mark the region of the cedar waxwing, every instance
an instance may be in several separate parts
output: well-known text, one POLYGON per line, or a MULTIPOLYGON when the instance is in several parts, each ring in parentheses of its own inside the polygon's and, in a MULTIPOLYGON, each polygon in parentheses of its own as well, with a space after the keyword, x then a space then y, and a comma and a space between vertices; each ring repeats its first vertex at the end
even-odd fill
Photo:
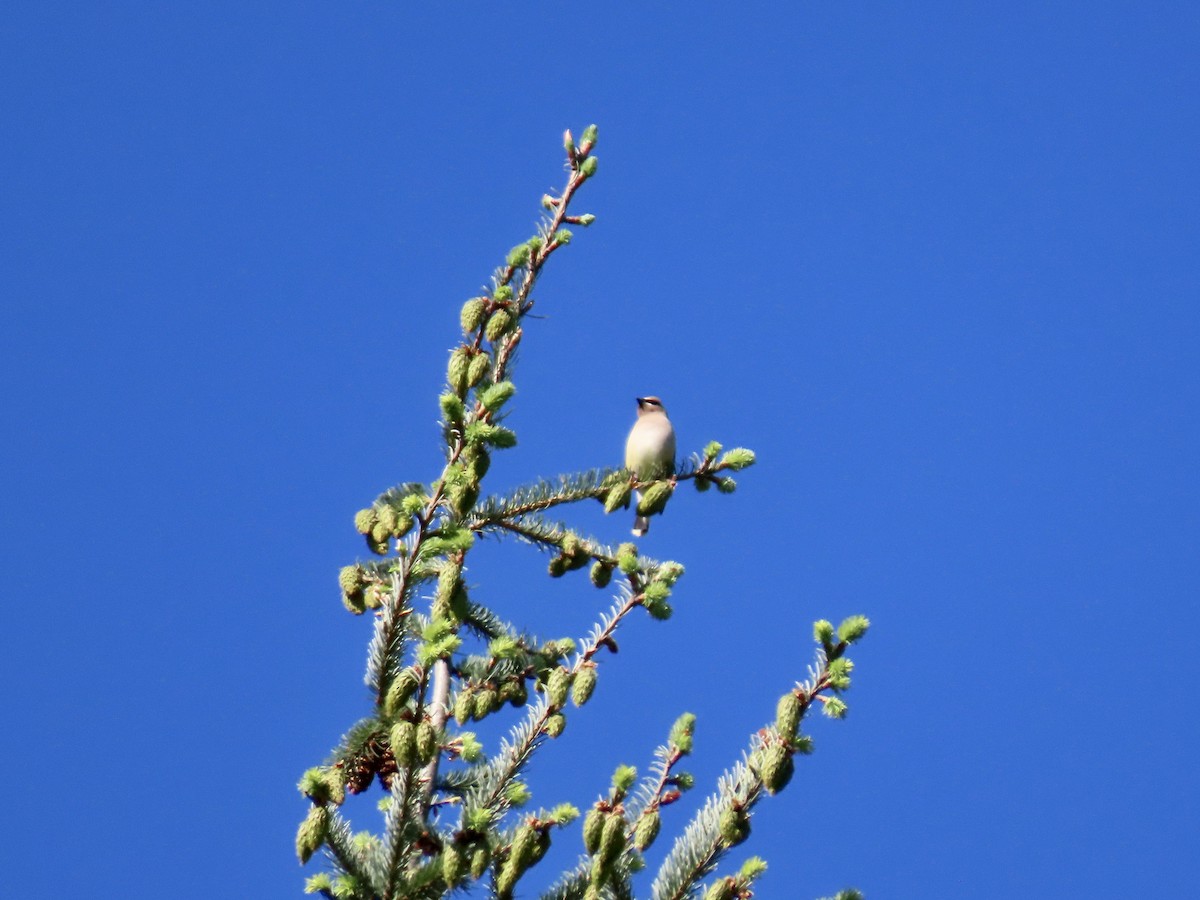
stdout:
MULTIPOLYGON (((637 418, 626 441, 625 466, 641 480, 667 477, 675 473, 675 456, 676 444, 674 430, 660 399, 653 396, 637 398, 637 418)), ((649 524, 647 517, 636 515, 632 533, 641 538, 648 532, 649 524)))

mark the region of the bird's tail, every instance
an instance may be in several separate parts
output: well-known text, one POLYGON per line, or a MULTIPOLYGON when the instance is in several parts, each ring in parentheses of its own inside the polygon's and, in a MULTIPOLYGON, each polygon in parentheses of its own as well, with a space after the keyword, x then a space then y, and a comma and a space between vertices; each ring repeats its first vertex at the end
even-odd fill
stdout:
POLYGON ((647 517, 637 515, 633 524, 632 534, 637 537, 642 537, 649 531, 649 521, 647 517))

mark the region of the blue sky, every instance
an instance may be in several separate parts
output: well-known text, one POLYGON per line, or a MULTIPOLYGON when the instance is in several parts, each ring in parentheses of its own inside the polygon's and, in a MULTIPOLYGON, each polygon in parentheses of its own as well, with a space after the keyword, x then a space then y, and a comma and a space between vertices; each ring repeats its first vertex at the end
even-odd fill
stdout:
MULTIPOLYGON (((294 782, 368 706, 361 680, 369 626, 341 610, 335 572, 362 552, 351 515, 390 484, 437 475, 436 397, 461 304, 534 224, 539 196, 561 182, 560 131, 598 122, 600 171, 579 200, 599 221, 552 261, 522 347, 513 424, 521 446, 499 457, 488 480, 497 489, 556 472, 618 463, 637 394, 662 395, 687 453, 714 439, 758 451, 735 496, 680 494, 646 540, 645 552, 687 564, 670 623, 631 620, 590 704, 531 774, 536 804, 590 803, 620 761, 643 765, 680 711, 700 715, 693 772, 708 787, 808 664, 812 619, 870 615, 845 723, 813 722, 817 748, 784 794, 763 805, 746 850, 770 863, 759 897, 815 898, 855 884, 872 898, 1187 895, 1195 892, 1196 815, 1198 514, 1200 15, 1193 4, 1055 3, 697 5, 685 14, 646 4, 420 7, 393 4, 25 4, 2 25, 0 393, 4 414, 1 726, 10 781, 4 892, 25 897, 296 897, 303 881, 291 845, 304 806, 294 782)), ((578 578, 551 582, 532 549, 486 546, 470 572, 478 597, 545 633, 583 635, 604 598, 578 578)), ((584 509, 574 521, 607 541, 623 540, 629 522, 584 509)), ((691 805, 678 804, 663 833, 681 829, 691 805)), ((552 856, 528 883, 549 880, 552 856)))

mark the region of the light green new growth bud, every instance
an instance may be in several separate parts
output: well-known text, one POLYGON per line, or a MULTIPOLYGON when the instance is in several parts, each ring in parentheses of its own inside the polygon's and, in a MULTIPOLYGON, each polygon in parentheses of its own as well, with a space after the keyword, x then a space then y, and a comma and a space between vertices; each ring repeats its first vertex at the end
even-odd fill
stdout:
POLYGON ((489 642, 488 647, 488 653, 494 659, 512 659, 517 657, 520 653, 520 648, 516 639, 509 635, 502 635, 489 642))
POLYGON ((486 308, 486 300, 482 298, 474 298, 466 302, 460 310, 460 323, 464 333, 469 333, 477 329, 483 320, 486 308))
POLYGON ((602 561, 597 560, 592 566, 590 572, 590 578, 593 584, 598 588, 602 588, 608 585, 610 581, 612 572, 612 566, 602 561))
POLYGON ((323 804, 333 799, 332 788, 336 781, 327 780, 326 770, 321 767, 312 767, 305 772, 297 786, 300 792, 318 804, 323 804))
POLYGON ((581 137, 581 144, 595 144, 598 137, 598 126, 594 124, 591 124, 586 127, 581 137))
POLYGON ((655 483, 646 488, 637 506, 638 515, 647 516, 663 511, 673 491, 673 486, 667 481, 655 483))
POLYGON ((468 689, 464 689, 456 695, 453 710, 453 716, 456 722, 461 726, 471 719, 473 712, 473 695, 468 689))
POLYGON ((652 581, 644 587, 643 594, 644 600, 648 605, 653 604, 659 604, 667 600, 671 593, 670 589, 663 581, 652 581))
POLYGON ((799 725, 803 705, 799 697, 794 692, 788 692, 779 699, 777 706, 777 713, 775 727, 781 736, 789 740, 795 737, 799 725))
POLYGON ((721 460, 720 464, 736 471, 743 469, 753 464, 756 459, 754 452, 745 448, 736 448, 727 452, 721 460))
POLYGON ((597 673, 594 665, 584 665, 577 673, 572 683, 571 698, 576 707, 581 707, 590 699, 595 687, 597 679, 597 673))
POLYGON ((298 829, 296 839, 296 852, 302 864, 307 863, 315 851, 324 843, 330 819, 329 810, 323 806, 313 806, 298 829))
POLYGON ((483 747, 473 732, 462 732, 457 736, 460 743, 459 754, 464 761, 470 764, 477 762, 483 757, 483 747))
POLYGON ((480 383, 489 370, 491 363, 491 359, 487 352, 480 352, 471 357, 467 374, 467 380, 468 386, 472 387, 480 383))
POLYGON ((637 571, 638 565, 637 547, 631 543, 622 543, 618 549, 617 558, 618 566, 623 573, 628 575, 637 571))
POLYGON ((815 621, 813 627, 814 640, 825 645, 832 643, 834 632, 833 624, 827 620, 822 620, 815 621))
POLYGON ((719 831, 727 849, 746 841, 750 833, 750 824, 749 817, 743 810, 727 807, 719 816, 719 831))
POLYGON ((610 513, 618 508, 627 506, 632 490, 631 485, 627 482, 619 482, 609 489, 604 501, 604 508, 606 513, 610 513))
POLYGON ((447 426, 460 427, 465 414, 465 408, 460 398, 455 393, 447 391, 439 396, 439 404, 442 414, 443 421, 447 426))
POLYGON ((448 887, 454 887, 461 879, 466 867, 466 862, 461 852, 452 845, 447 845, 443 851, 441 861, 441 869, 442 877, 448 887))
POLYGON ((546 694, 551 707, 560 708, 564 706, 569 692, 571 679, 570 673, 564 667, 557 667, 550 675, 546 684, 546 694))
POLYGON ((607 863, 617 858, 625 847, 626 841, 626 823, 623 817, 616 813, 611 813, 605 822, 597 855, 599 859, 607 863))
POLYGON ((812 738, 804 735, 799 735, 791 741, 791 747, 794 753, 802 755, 809 755, 813 752, 814 746, 812 738))
POLYGON ((695 778, 691 773, 683 771, 677 771, 673 776, 674 781, 676 786, 681 792, 689 790, 693 788, 695 783, 695 778))
POLYGON ((505 682, 500 693, 500 698, 502 702, 508 702, 513 706, 519 708, 527 702, 528 696, 528 691, 523 677, 518 677, 505 682))
POLYGON ((419 684, 418 676, 410 669, 406 668, 393 678, 388 687, 384 703, 384 712, 390 717, 395 717, 401 710, 405 708, 419 684))
POLYGON ((560 229, 555 232, 552 238, 553 242, 561 246, 565 246, 571 242, 573 235, 568 229, 560 229))
POLYGON ((354 518, 354 523, 356 530, 361 534, 370 535, 377 521, 376 512, 374 508, 367 508, 358 511, 354 518))
POLYGON ((719 492, 727 494, 735 492, 737 485, 735 480, 731 477, 722 477, 717 479, 716 483, 719 492))
POLYGON ((541 205, 546 209, 554 209, 558 204, 558 199, 549 194, 544 194, 541 200, 541 205))
POLYGON ((590 226, 596 219, 596 215, 590 214, 584 214, 578 217, 578 222, 581 226, 586 227, 590 226))
POLYGON ((713 441, 706 445, 702 453, 704 459, 710 461, 716 459, 723 449, 722 445, 719 442, 713 441))
POLYGON ((628 765, 619 765, 614 772, 612 779, 612 787, 614 794, 618 798, 622 796, 634 785, 637 775, 637 771, 636 767, 628 765))
POLYGON ((707 889, 704 895, 704 900, 731 900, 734 896, 734 885, 732 880, 728 878, 721 878, 707 889))
POLYGON ((489 386, 480 393, 479 397, 482 404, 487 410, 494 412, 500 409, 515 393, 515 385, 510 381, 502 381, 489 386))
POLYGON ((862 615, 856 615, 845 618, 838 628, 839 639, 848 643, 853 643, 865 636, 870 624, 868 618, 862 615))
POLYGON ((598 166, 596 157, 589 156, 580 166, 579 170, 582 175, 588 178, 593 177, 596 173, 598 166))
POLYGON ((566 722, 565 716, 561 713, 552 713, 547 718, 543 728, 544 733, 553 738, 557 738, 565 730, 566 722))
POLYGON ((510 302, 514 297, 514 292, 511 286, 506 284, 499 287, 494 291, 493 296, 494 301, 501 304, 510 302))
POLYGON ((417 726, 416 733, 416 747, 417 757, 422 765, 428 764, 438 752, 437 732, 430 722, 424 721, 417 726))
POLYGON ((467 347, 459 346, 451 354, 447 370, 447 381, 450 386, 460 397, 464 395, 468 386, 467 380, 470 361, 467 347))
POLYGON ((748 859, 744 862, 739 872, 738 878, 747 883, 752 882, 763 875, 766 871, 768 867, 766 862, 759 857, 754 856, 748 859))
POLYGON ((666 600, 651 600, 647 598, 643 598, 642 605, 653 619, 660 621, 666 621, 673 615, 673 608, 666 600))
POLYGON ((829 661, 827 669, 828 673, 827 679, 831 687, 836 691, 840 691, 848 689, 850 685, 850 675, 855 664, 847 657, 843 656, 829 661))
POLYGON ((326 873, 320 873, 310 877, 306 881, 304 891, 307 894, 315 894, 319 893, 332 892, 333 888, 333 882, 330 876, 326 873))
POLYGON ((702 493, 708 491, 711 486, 711 482, 709 478, 699 476, 693 479, 693 483, 697 491, 702 493))
POLYGON ((521 244, 514 247, 509 253, 506 260, 508 265, 514 268, 519 268, 526 265, 529 259, 529 248, 528 244, 521 244))
POLYGON ((506 801, 514 808, 519 808, 524 806, 529 800, 531 796, 530 790, 523 782, 517 781, 513 781, 506 788, 504 793, 506 801))
POLYGON ((548 574, 555 578, 560 577, 567 571, 567 559, 560 555, 552 558, 548 565, 548 574))
POLYGON ((502 449, 510 448, 516 445, 517 441, 515 433, 504 427, 483 422, 477 421, 467 427, 467 443, 482 443, 502 449))
POLYGON ((410 767, 416 760, 416 741, 417 727, 413 722, 401 721, 392 726, 389 735, 390 745, 398 767, 410 767))
POLYGON ((593 806, 585 816, 583 826, 583 837, 585 849, 589 855, 594 855, 599 847, 607 815, 598 808, 593 806))
POLYGON ((376 584, 369 587, 363 594, 363 602, 365 607, 373 610, 382 608, 388 595, 388 590, 382 585, 376 584))
POLYGON ((475 807, 468 807, 464 812, 463 821, 464 827, 468 830, 483 833, 487 832, 490 828, 492 824, 492 814, 487 808, 475 807))
POLYGON ((764 787, 770 795, 775 795, 785 787, 792 778, 794 771, 794 763, 788 748, 782 744, 774 743, 764 749, 762 758, 760 774, 763 780, 764 787))
POLYGON ((541 235, 533 235, 527 242, 530 249, 531 255, 535 255, 543 246, 545 242, 541 235))
POLYGON ((486 338, 494 344, 508 331, 513 321, 513 317, 505 310, 496 310, 488 320, 485 332, 486 338))
POLYGON ((661 823, 661 819, 657 810, 650 810, 640 816, 635 826, 634 845, 640 851, 644 851, 650 847, 659 833, 661 823))
POLYGON ((684 755, 690 754, 693 748, 694 729, 697 716, 691 713, 684 713, 674 723, 669 734, 668 743, 684 755))
POLYGON ((579 817, 580 813, 579 809, 570 803, 563 803, 554 807, 546 817, 546 819, 561 827, 566 825, 572 822, 579 817))
POLYGON ((669 586, 673 586, 684 573, 685 570, 683 565, 677 562, 671 561, 666 561, 658 566, 655 575, 656 579, 669 586))
POLYGON ((825 697, 822 708, 823 713, 829 717, 835 719, 840 719, 844 718, 848 710, 847 705, 837 697, 825 697))
POLYGON ((428 501, 428 497, 423 492, 419 492, 406 495, 399 503, 401 513, 407 517, 411 517, 422 513, 428 501))

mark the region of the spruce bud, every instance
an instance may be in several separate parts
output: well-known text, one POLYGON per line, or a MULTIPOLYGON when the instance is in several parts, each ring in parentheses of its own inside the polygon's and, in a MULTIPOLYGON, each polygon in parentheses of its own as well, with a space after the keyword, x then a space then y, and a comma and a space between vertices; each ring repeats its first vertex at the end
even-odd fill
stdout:
POLYGON ((447 381, 450 386, 459 397, 465 396, 468 386, 468 371, 470 363, 467 348, 460 346, 453 351, 448 364, 447 375, 447 381))
POLYGON ((479 394, 481 404, 489 411, 496 412, 515 394, 515 385, 510 381, 504 381, 493 384, 479 394))
POLYGON ((572 682, 571 698, 576 707, 581 707, 588 701, 594 690, 597 679, 597 673, 594 665, 585 665, 579 671, 572 682))
POLYGON ((392 751, 398 767, 409 767, 414 763, 416 754, 416 736, 417 728, 412 722, 402 721, 392 726, 389 737, 392 751))
POLYGON ((783 738, 790 740, 795 737, 799 724, 803 705, 799 697, 794 692, 788 692, 779 699, 777 706, 777 713, 775 728, 783 738))
POLYGON ((325 806, 313 806, 299 827, 296 838, 296 852, 302 864, 307 863, 315 851, 324 843, 326 836, 331 815, 325 806))
POLYGON ((369 535, 372 531, 376 523, 376 511, 372 508, 366 508, 357 512, 354 518, 354 524, 356 529, 360 534, 369 535))
POLYGON ((489 317, 485 331, 485 335, 488 340, 495 343, 507 332, 513 320, 511 315, 506 311, 501 309, 496 311, 489 317))
POLYGON ((464 725, 472 717, 473 711, 473 697, 469 689, 464 689, 457 694, 453 709, 453 715, 456 722, 460 725, 464 725))
POLYGON ((765 749, 762 757, 760 774, 765 788, 770 795, 775 795, 785 787, 791 779, 794 773, 794 763, 791 754, 783 744, 773 743, 765 749))
POLYGON ((461 880, 465 866, 465 861, 461 851, 453 846, 447 846, 443 851, 441 863, 442 877, 448 887, 453 887, 461 880))
POLYGON ((428 764, 434 757, 438 750, 437 735, 433 725, 427 721, 423 721, 417 726, 415 744, 418 761, 423 765, 428 764))
POLYGON ((342 593, 343 604, 347 610, 356 615, 362 615, 365 611, 366 607, 364 594, 361 591, 352 593, 342 593))
POLYGON ((732 879, 727 878, 721 878, 710 886, 705 893, 703 900, 733 900, 734 896, 734 884, 732 879))
POLYGON ((854 643, 866 634, 870 624, 867 616, 855 615, 844 619, 838 629, 838 638, 847 643, 854 643))
POLYGON ((473 356, 470 360, 467 371, 467 384, 472 387, 478 384, 483 378, 489 369, 491 361, 489 355, 485 352, 480 352, 473 356))
POLYGON ((647 488, 646 488, 637 506, 638 515, 647 516, 663 511, 673 491, 673 487, 669 482, 656 482, 647 488))
POLYGON ((590 226, 596 219, 595 215, 588 213, 590 214, 584 214, 578 217, 578 222, 581 226, 586 227, 590 226))
POLYGON ((555 232, 552 239, 555 244, 562 246, 569 244, 573 236, 571 232, 567 229, 560 229, 555 232))
POLYGON ((603 588, 609 584, 612 573, 612 565, 598 560, 592 564, 590 572, 590 578, 593 584, 598 588, 603 588))
POLYGON ((505 304, 511 302, 514 297, 513 288, 509 285, 505 284, 500 286, 494 291, 493 300, 499 304, 505 304))
POLYGON ((544 733, 553 738, 557 738, 565 729, 566 721, 565 716, 561 713, 552 713, 547 718, 543 728, 544 733))
POLYGON ((596 173, 598 167, 597 158, 589 156, 580 166, 579 171, 586 178, 593 177, 596 173))
POLYGON ((611 813, 604 824, 597 856, 606 863, 616 859, 625 847, 626 841, 626 823, 623 817, 616 813, 611 813))
POLYGON ((471 876, 476 879, 481 878, 486 871, 490 860, 490 856, 489 851, 486 845, 481 845, 476 847, 471 856, 470 869, 471 876))
POLYGON ((756 458, 754 452, 745 448, 734 448, 726 453, 721 459, 720 464, 735 471, 743 469, 753 464, 756 458))
POLYGON ((511 249, 507 257, 507 264, 513 268, 519 268, 526 265, 529 260, 529 248, 528 244, 520 244, 511 249))
POLYGON ((727 848, 731 848, 743 842, 749 836, 750 830, 749 816, 742 809, 736 809, 731 806, 725 808, 719 816, 719 832, 727 848))
POLYGON ((650 847, 659 833, 661 823, 660 816, 657 810, 650 810, 640 816, 635 826, 634 845, 640 851, 644 851, 650 847))
POLYGON ((607 815, 595 806, 586 814, 583 825, 583 836, 585 848, 589 855, 595 855, 600 845, 602 834, 607 815))
POLYGON ((618 566, 623 573, 627 575, 632 574, 637 571, 638 565, 637 547, 631 543, 622 543, 618 549, 617 560, 618 566))
POLYGON ((570 686, 571 678, 569 673, 564 667, 557 667, 549 676, 546 686, 546 694, 551 706, 559 709, 565 705, 570 686))
POLYGON ((493 711, 496 694, 495 690, 485 689, 475 694, 473 699, 472 712, 474 719, 481 720, 493 711))
POLYGON ((827 620, 819 620, 814 623, 813 629, 814 639, 824 645, 831 645, 834 634, 834 629, 832 623, 827 620))
POLYGON ((411 668, 406 668, 393 678, 388 687, 385 697, 384 708, 385 714, 391 717, 397 716, 401 710, 405 708, 419 684, 419 680, 415 672, 411 668))
POLYGON ((361 590, 361 569, 356 565, 343 567, 339 572, 339 584, 343 592, 347 594, 355 593, 361 590))
POLYGON ((463 306, 460 313, 460 322, 464 333, 469 333, 477 329, 483 320, 486 309, 486 300, 482 298, 474 298, 466 302, 463 306))
POLYGON ((629 500, 632 489, 628 481, 624 481, 616 484, 608 491, 604 501, 604 508, 606 513, 610 513, 620 507, 624 507, 628 505, 629 500))
POLYGON ((729 494, 735 492, 736 488, 736 481, 731 477, 721 477, 716 480, 716 483, 719 493, 729 494))

